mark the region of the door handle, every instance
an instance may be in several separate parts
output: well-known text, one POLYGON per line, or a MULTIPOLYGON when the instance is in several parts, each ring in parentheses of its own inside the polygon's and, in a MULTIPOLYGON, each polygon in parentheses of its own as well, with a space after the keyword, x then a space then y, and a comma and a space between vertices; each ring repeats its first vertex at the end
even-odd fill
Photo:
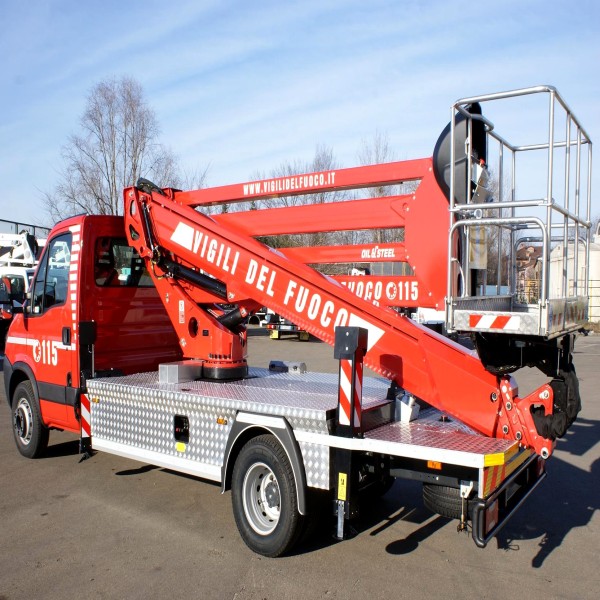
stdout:
POLYGON ((68 327, 63 327, 62 332, 62 342, 63 346, 70 346, 71 344, 71 329, 68 327))

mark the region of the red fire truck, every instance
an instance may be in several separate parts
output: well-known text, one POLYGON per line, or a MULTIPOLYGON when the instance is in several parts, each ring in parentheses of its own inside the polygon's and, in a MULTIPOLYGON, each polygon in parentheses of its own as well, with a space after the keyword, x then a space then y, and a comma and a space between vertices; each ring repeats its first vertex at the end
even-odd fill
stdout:
POLYGON ((124 191, 124 217, 78 216, 59 223, 51 232, 35 276, 29 303, 11 324, 6 346, 4 378, 17 447, 24 456, 37 457, 45 451, 51 429, 78 433, 82 454, 104 451, 220 482, 224 491, 231 489, 234 516, 244 542, 256 552, 273 557, 288 551, 315 517, 314 494, 331 494, 337 535, 343 538, 346 521, 358 514, 360 497, 369 489, 383 492, 396 477, 422 481, 425 505, 472 528, 474 542, 484 547, 545 476, 545 462, 578 413, 580 403, 572 353, 575 332, 587 318, 586 281, 562 286, 560 295, 549 296, 549 248, 556 234, 583 236, 589 227, 590 191, 584 193, 586 154, 592 148, 587 134, 555 89, 546 86, 459 100, 431 158, 357 167, 191 191, 162 189, 143 179, 124 191), (271 370, 248 367, 246 323, 249 314, 265 306, 332 346, 340 364, 339 376, 305 372, 295 364, 276 363, 271 370), (545 263, 537 301, 524 304, 516 293, 481 295, 477 284, 482 266, 472 257, 482 229, 508 231, 509 240, 497 260, 510 261, 525 230, 537 234, 545 263), (544 107, 565 112, 569 126, 562 137, 550 126, 546 139, 527 146, 510 145, 480 108, 501 101, 509 103, 530 95, 544 96, 544 107), (210 205, 329 190, 353 190, 414 181, 413 193, 260 211, 255 210, 209 215, 201 211, 210 205), (383 228, 404 229, 404 239, 376 249, 373 243, 276 250, 254 239, 261 236, 321 231, 377 231, 383 228), (494 155, 515 164, 520 153, 542 152, 551 167, 544 190, 529 197, 520 196, 516 186, 492 194, 486 180, 498 174, 491 162, 494 155), (361 277, 362 295, 308 266, 317 263, 349 263, 368 255, 370 261, 403 260, 410 264, 412 275, 361 277), (385 306, 428 302, 446 309, 448 330, 472 334, 478 354, 385 306), (580 181, 576 197, 556 198, 572 186, 553 189, 558 175, 552 165, 556 149, 577 154, 576 166, 565 160, 565 178, 580 181), (525 365, 540 367, 550 381, 523 398, 511 373, 525 365), (363 378, 363 364, 382 377, 363 378))

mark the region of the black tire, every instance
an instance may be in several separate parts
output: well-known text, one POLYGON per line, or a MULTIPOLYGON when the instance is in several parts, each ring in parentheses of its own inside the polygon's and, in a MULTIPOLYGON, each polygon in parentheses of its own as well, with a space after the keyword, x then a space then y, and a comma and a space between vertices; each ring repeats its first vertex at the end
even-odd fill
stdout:
POLYGON ((23 381, 16 388, 12 397, 12 417, 14 438, 19 452, 27 458, 38 458, 44 455, 48 445, 49 433, 48 429, 43 425, 38 404, 34 394, 32 385, 30 381, 23 381))
MULTIPOLYGON (((460 489, 441 485, 431 484, 423 484, 423 501, 425 506, 433 512, 445 517, 453 519, 461 519, 463 508, 463 500, 460 495, 460 489)), ((467 517, 471 518, 473 507, 473 500, 467 500, 467 517)))
POLYGON ((269 557, 277 557, 290 550, 298 540, 303 530, 303 520, 298 511, 296 483, 291 465, 284 450, 273 435, 262 435, 249 441, 242 449, 235 463, 232 479, 232 502, 234 518, 242 539, 250 549, 259 554, 269 557))

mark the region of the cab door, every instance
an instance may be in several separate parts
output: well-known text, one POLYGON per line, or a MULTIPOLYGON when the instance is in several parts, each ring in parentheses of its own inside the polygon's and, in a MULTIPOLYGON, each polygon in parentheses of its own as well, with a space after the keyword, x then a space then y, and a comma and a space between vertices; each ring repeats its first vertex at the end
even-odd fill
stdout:
POLYGON ((24 323, 27 337, 27 347, 35 370, 42 417, 46 425, 78 431, 78 425, 75 410, 77 395, 73 386, 78 361, 75 349, 74 332, 77 316, 77 286, 78 252, 73 252, 79 245, 79 224, 56 234, 48 242, 32 283, 30 303, 24 323))

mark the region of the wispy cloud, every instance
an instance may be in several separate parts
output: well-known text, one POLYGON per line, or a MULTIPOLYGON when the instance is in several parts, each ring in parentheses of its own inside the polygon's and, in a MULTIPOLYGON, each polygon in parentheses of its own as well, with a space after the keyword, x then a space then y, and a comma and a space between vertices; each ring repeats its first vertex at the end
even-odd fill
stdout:
MULTIPOLYGON (((212 185, 247 179, 258 170, 268 171, 285 160, 310 159, 318 143, 332 146, 340 163, 354 165, 361 140, 370 137, 376 129, 387 132, 399 159, 430 155, 437 136, 449 118, 451 103, 459 97, 544 83, 558 86, 594 140, 600 131, 600 82, 593 76, 600 61, 600 44, 594 24, 599 22, 600 12, 596 2, 533 1, 528 3, 512 0, 469 9, 441 1, 421 2, 413 0, 266 2, 225 1, 181 2, 87 2, 42 0, 31 3, 1 3, 0 20, 12 25, 0 39, 0 78, 4 85, 0 101, 0 173, 5 191, 0 201, 1 218, 31 219, 39 215, 40 191, 53 188, 61 162, 60 149, 71 132, 76 132, 87 94, 94 84, 111 76, 131 75, 143 84, 149 105, 157 112, 163 139, 188 167, 210 164, 209 180, 212 185)), ((529 119, 517 114, 515 120, 526 136, 529 119)), ((593 185, 598 191, 600 182, 596 174, 593 185)))

